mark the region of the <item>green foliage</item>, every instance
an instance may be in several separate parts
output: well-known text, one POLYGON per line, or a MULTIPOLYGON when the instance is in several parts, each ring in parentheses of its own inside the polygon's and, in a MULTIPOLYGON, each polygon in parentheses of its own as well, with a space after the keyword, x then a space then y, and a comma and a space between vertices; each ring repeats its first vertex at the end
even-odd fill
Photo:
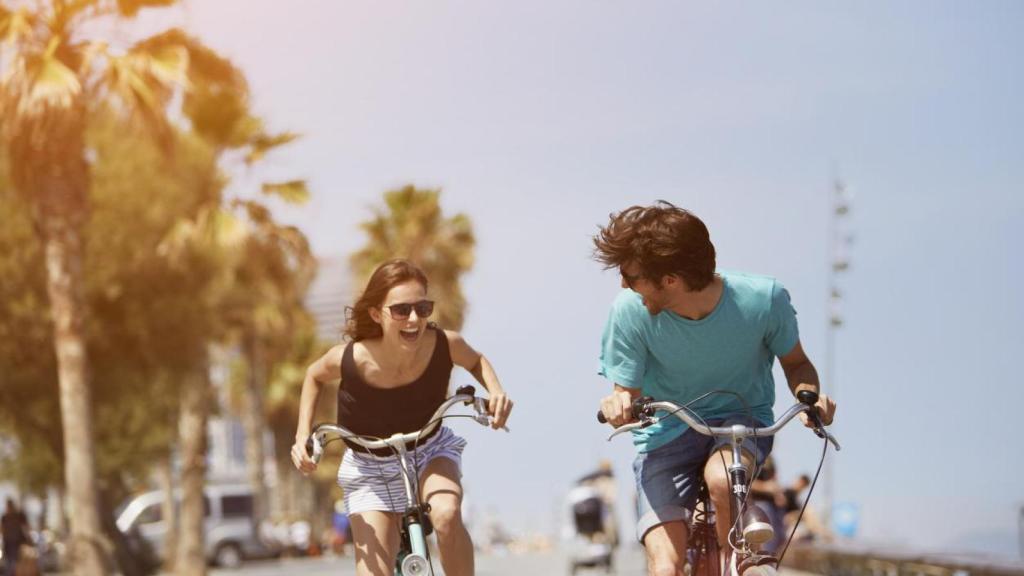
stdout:
MULTIPOLYGON (((18 440, 14 455, 16 459, 0 460, 0 474, 26 489, 48 485, 62 474, 61 463, 63 454, 56 377, 56 364, 48 315, 41 247, 33 231, 27 208, 12 194, 0 192, 0 214, 4 215, 4 225, 0 227, 0 311, 0 436, 9 436, 18 440)), ((0 191, 7 188, 0 172, 0 191)))
POLYGON ((366 246, 351 256, 351 263, 358 285, 363 285, 378 265, 391 258, 407 258, 423 268, 430 282, 430 291, 437 303, 437 323, 444 328, 458 330, 462 326, 466 305, 459 278, 473 266, 475 240, 470 219, 464 213, 448 218, 443 216, 439 201, 440 190, 425 190, 409 185, 399 189, 384 193, 385 208, 375 208, 375 217, 361 225, 368 237, 366 246))
MULTIPOLYGON (((96 151, 90 198, 93 212, 84 233, 87 248, 84 265, 88 314, 87 346, 92 368, 98 466, 101 477, 144 477, 154 460, 166 454, 175 435, 178 382, 193 365, 215 329, 202 307, 196 305, 198 293, 215 268, 199 259, 173 263, 158 253, 163 239, 183 219, 194 217, 202 205, 220 194, 220 184, 209 186, 210 150, 199 140, 181 137, 174 163, 162 162, 160 149, 132 127, 107 114, 99 117, 89 135, 89 146, 96 151)), ((39 489, 62 481, 61 434, 55 362, 40 243, 33 232, 28 207, 13 194, 1 194, 0 211, 6 218, 0 231, 0 339, 0 420, 2 431, 16 437, 22 447, 1 471, 28 488, 39 489)))
MULTIPOLYGON (((53 328, 50 322, 40 236, 60 243, 81 234, 86 252, 72 256, 71 270, 82 270, 86 310, 84 325, 90 378, 72 380, 87 383, 92 390, 98 469, 110 486, 124 486, 123 477, 139 477, 169 450, 176 433, 179 384, 205 364, 207 347, 214 342, 227 344, 260 338, 272 364, 293 354, 293 333, 304 333, 311 321, 300 303, 315 269, 305 237, 296 228, 278 225, 265 207, 254 201, 230 203, 221 195, 228 178, 221 172, 225 152, 238 152, 248 165, 298 137, 292 133, 270 134, 250 112, 246 79, 232 63, 176 27, 119 50, 102 40, 87 38, 92 20, 134 16, 143 8, 173 5, 177 0, 84 0, 72 2, 16 3, 13 11, 0 0, 0 66, 5 73, 0 81, 0 165, 11 169, 0 171, 0 273, 6 273, 0 289, 0 434, 13 436, 22 449, 5 456, 0 471, 35 489, 61 482, 62 445, 53 328), (180 100, 181 116, 169 108, 180 100), (187 120, 187 135, 176 120, 187 120)), ((293 203, 309 196, 304 180, 265 184, 262 191, 293 203)))

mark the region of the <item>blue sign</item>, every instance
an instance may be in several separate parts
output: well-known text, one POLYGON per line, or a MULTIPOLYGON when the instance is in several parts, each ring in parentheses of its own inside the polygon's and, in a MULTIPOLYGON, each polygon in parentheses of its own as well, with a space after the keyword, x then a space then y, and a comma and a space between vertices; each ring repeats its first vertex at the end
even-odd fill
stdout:
POLYGON ((851 502, 838 502, 834 504, 832 514, 832 529, 838 535, 845 537, 854 537, 857 531, 859 522, 859 505, 851 502))

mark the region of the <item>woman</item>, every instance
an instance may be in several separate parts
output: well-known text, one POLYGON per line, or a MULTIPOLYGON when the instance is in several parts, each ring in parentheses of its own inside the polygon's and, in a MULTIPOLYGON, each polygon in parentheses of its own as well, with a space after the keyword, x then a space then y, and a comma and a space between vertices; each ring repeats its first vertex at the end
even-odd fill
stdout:
MULTIPOLYGON (((338 397, 338 421, 355 433, 382 437, 421 429, 446 397, 452 364, 465 368, 487 389, 493 428, 503 427, 512 407, 488 360, 472 348, 458 333, 438 328, 427 321, 433 310, 433 302, 427 299, 428 280, 421 270, 406 260, 390 260, 376 269, 354 307, 345 332, 350 343, 334 347, 307 369, 301 393, 298 427, 291 455, 295 466, 306 475, 317 468, 304 450, 320 391, 325 382, 341 379, 338 397)), ((391 575, 399 545, 399 526, 406 501, 396 456, 369 453, 351 443, 343 458, 338 475, 351 520, 358 575, 391 575)), ((442 425, 416 448, 421 497, 429 506, 429 515, 437 536, 443 570, 450 576, 473 575, 473 546, 461 518, 461 454, 466 442, 442 425)))

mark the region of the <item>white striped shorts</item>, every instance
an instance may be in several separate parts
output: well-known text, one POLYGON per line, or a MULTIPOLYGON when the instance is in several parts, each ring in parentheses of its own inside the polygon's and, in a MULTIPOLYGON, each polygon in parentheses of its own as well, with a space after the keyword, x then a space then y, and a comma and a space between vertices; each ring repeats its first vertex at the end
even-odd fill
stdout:
MULTIPOLYGON (((344 453, 338 473, 338 484, 343 490, 344 503, 349 514, 371 511, 404 512, 407 506, 407 495, 396 455, 384 457, 348 449, 344 453)), ((440 431, 406 455, 407 468, 419 477, 429 462, 438 457, 448 458, 456 464, 461 473, 461 455, 467 442, 445 426, 440 431)))

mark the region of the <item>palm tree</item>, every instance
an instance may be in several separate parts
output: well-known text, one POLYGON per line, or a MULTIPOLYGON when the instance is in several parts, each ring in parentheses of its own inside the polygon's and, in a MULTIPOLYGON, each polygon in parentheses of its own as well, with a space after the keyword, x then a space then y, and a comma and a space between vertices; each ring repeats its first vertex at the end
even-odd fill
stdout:
POLYGON ((449 218, 444 218, 439 202, 440 190, 420 189, 408 185, 402 188, 384 193, 385 208, 377 208, 372 219, 360 225, 368 236, 367 245, 351 256, 351 265, 359 286, 364 285, 372 271, 381 263, 392 258, 407 258, 423 268, 431 284, 431 292, 437 296, 437 321, 442 328, 458 330, 462 327, 466 305, 459 278, 473 266, 475 241, 469 217, 461 213, 449 218))
MULTIPOLYGON (((295 228, 275 223, 268 209, 257 200, 226 200, 219 194, 211 194, 194 220, 184 221, 166 239, 163 253, 173 260, 203 261, 210 274, 203 282, 201 304, 208 313, 215 341, 225 344, 238 339, 255 375, 245 388, 243 416, 247 439, 247 454, 252 482, 257 494, 256 523, 267 512, 267 500, 262 473, 262 372, 267 364, 267 333, 281 331, 287 335, 287 321, 296 311, 298 296, 312 277, 314 265, 305 236, 295 228)), ((181 536, 174 570, 182 576, 200 576, 206 573, 203 539, 203 512, 202 495, 205 478, 206 431, 212 397, 207 352, 202 355, 194 377, 183 382, 179 431, 181 445, 182 477, 181 536)), ((263 131, 262 122, 248 114, 244 90, 220 94, 198 94, 190 108, 205 113, 220 109, 216 124, 192 124, 214 150, 208 179, 212 187, 221 181, 220 167, 234 151, 242 153, 246 164, 252 164, 272 148, 294 140, 293 134, 270 135, 263 131)), ((304 201, 308 194, 304 180, 263 184, 262 192, 292 203, 304 201)))
MULTIPOLYGON (((143 121, 169 147, 171 140, 167 108, 176 92, 191 86, 208 87, 234 83, 236 75, 226 75, 208 50, 176 29, 145 39, 120 50, 101 40, 89 38, 86 31, 96 29, 93 23, 133 17, 143 7, 173 5, 177 0, 58 0, 30 3, 16 2, 13 9, 0 0, 0 37, 3 43, 0 66, 5 72, 0 82, 0 115, 3 119, 1 147, 7 152, 13 188, 31 204, 35 228, 44 245, 49 303, 53 320, 66 465, 65 478, 71 533, 71 565, 77 575, 97 576, 111 571, 109 545, 103 541, 98 506, 88 361, 85 350, 82 263, 82 226, 88 215, 89 163, 83 135, 96 104, 115 102, 126 118, 143 121)), ((194 121, 202 118, 185 109, 194 121)))
POLYGON ((263 471, 265 459, 263 437, 267 430, 266 420, 267 404, 265 397, 273 367, 291 353, 297 328, 309 321, 302 299, 315 274, 316 263, 305 236, 295 228, 276 223, 263 205, 250 201, 238 201, 236 205, 243 207, 247 216, 248 229, 242 255, 236 267, 234 289, 227 297, 225 308, 246 359, 246 376, 241 391, 241 414, 246 440, 246 459, 250 482, 255 494, 253 519, 257 527, 269 511, 269 500, 263 471))

